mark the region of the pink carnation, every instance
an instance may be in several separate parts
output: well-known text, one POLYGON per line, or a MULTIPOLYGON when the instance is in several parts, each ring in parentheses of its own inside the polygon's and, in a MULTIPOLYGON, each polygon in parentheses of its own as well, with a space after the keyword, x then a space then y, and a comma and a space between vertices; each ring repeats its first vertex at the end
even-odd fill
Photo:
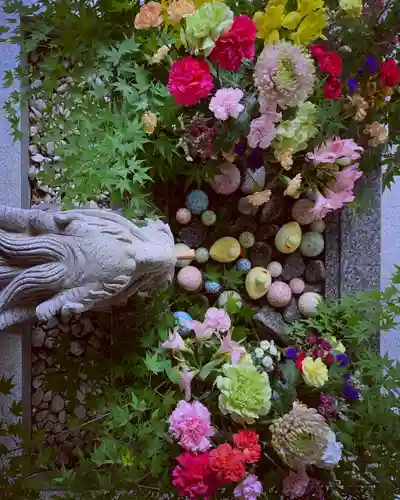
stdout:
POLYGON ((195 104, 203 98, 207 97, 213 88, 214 84, 208 63, 202 59, 197 59, 190 56, 185 56, 182 60, 178 60, 173 62, 169 75, 168 86, 168 90, 175 98, 177 103, 186 106, 190 106, 195 104))
POLYGON ((243 98, 243 91, 239 89, 229 88, 223 88, 218 90, 215 95, 210 102, 209 108, 214 114, 215 118, 224 121, 230 117, 237 118, 244 108, 244 106, 238 102, 243 98))
POLYGON ((307 159, 312 161, 316 164, 321 163, 338 163, 342 166, 348 165, 360 158, 363 148, 356 143, 353 139, 347 139, 331 138, 319 147, 315 149, 313 153, 307 153, 307 159))
POLYGON ((206 313, 204 323, 209 327, 220 332, 227 332, 231 325, 231 321, 229 316, 227 312, 223 309, 213 308, 208 309, 206 313))
POLYGON ((256 148, 257 146, 263 149, 267 148, 271 145, 272 141, 275 137, 277 132, 275 125, 276 122, 279 121, 281 115, 275 111, 271 111, 263 114, 258 118, 252 120, 250 124, 250 129, 249 133, 247 137, 249 146, 252 148, 256 148))
POLYGON ((181 400, 169 418, 169 431, 172 437, 178 441, 180 446, 192 452, 203 452, 211 447, 211 443, 208 438, 214 435, 214 430, 211 424, 211 416, 209 410, 199 402, 195 401, 191 403, 181 400))

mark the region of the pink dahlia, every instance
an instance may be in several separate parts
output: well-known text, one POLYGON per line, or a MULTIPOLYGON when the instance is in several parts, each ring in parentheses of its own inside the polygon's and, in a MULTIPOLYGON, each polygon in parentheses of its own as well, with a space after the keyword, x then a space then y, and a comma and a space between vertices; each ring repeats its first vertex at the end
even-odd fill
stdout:
POLYGON ((261 97, 267 101, 279 106, 283 109, 287 107, 296 106, 305 100, 312 92, 315 79, 315 67, 311 57, 307 54, 298 46, 294 45, 290 42, 280 41, 273 45, 267 45, 261 53, 257 61, 254 74, 255 84, 259 91, 261 97))
POLYGON ((190 106, 195 104, 209 95, 214 86, 213 78, 211 74, 209 65, 204 59, 197 59, 190 56, 185 56, 182 60, 178 60, 173 62, 169 75, 168 86, 168 90, 175 98, 177 103, 186 106, 190 106))
POLYGON ((209 462, 209 453, 205 452, 197 455, 191 453, 185 452, 177 458, 179 465, 172 471, 172 483, 177 488, 179 495, 191 499, 195 499, 200 498, 206 500, 210 500, 214 495, 219 485, 215 474, 211 469, 209 462))
POLYGON ((211 100, 209 105, 209 109, 214 113, 215 118, 224 121, 228 119, 229 117, 238 118, 239 114, 243 111, 244 107, 240 102, 244 95, 242 90, 233 88, 224 88, 217 90, 215 96, 211 100))
POLYGON ((211 416, 209 410, 199 402, 195 401, 191 403, 181 400, 169 418, 169 432, 173 438, 177 440, 182 447, 191 452, 201 452, 205 451, 211 447, 211 443, 208 438, 214 435, 214 430, 211 424, 211 416))
POLYGON ((315 149, 313 153, 307 153, 307 159, 314 162, 314 164, 325 163, 337 163, 342 166, 349 165, 360 158, 363 151, 363 148, 356 143, 353 139, 348 139, 332 138, 327 140, 324 144, 315 149))
POLYGON ((229 315, 224 309, 220 309, 212 307, 207 310, 205 317, 204 323, 209 327, 213 329, 223 333, 228 331, 231 325, 231 321, 229 315))

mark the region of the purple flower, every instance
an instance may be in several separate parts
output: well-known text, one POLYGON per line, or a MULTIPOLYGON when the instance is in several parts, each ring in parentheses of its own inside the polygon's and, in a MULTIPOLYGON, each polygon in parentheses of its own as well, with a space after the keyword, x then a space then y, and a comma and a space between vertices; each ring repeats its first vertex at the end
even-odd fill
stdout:
POLYGON ((360 390, 356 389, 348 380, 344 382, 343 389, 343 396, 347 399, 352 401, 356 401, 360 400, 360 390))
POLYGON ((332 345, 329 342, 324 339, 320 339, 319 342, 317 342, 324 350, 329 351, 332 349, 332 345))
POLYGON ((335 355, 335 358, 337 362, 340 367, 345 367, 349 365, 349 359, 347 355, 343 353, 342 353, 335 355))
POLYGON ((288 359, 295 360, 297 355, 296 347, 287 347, 284 351, 284 356, 288 359))
POLYGON ((245 153, 247 146, 247 142, 240 142, 235 145, 234 151, 238 156, 243 157, 245 153))
POLYGON ((371 56, 368 56, 365 58, 365 62, 367 69, 370 74, 374 74, 378 73, 379 67, 379 63, 375 58, 371 56))
POLYGON ((246 162, 246 167, 254 171, 264 166, 263 150, 261 148, 257 147, 257 148, 252 149, 250 155, 247 157, 246 162))
POLYGON ((359 83, 357 79, 353 78, 350 78, 347 80, 348 92, 352 96, 357 89, 359 83))
POLYGON ((319 413, 329 422, 334 421, 337 417, 337 413, 336 402, 335 398, 329 395, 321 394, 319 404, 317 408, 319 413))
POLYGON ((234 496, 240 500, 256 500, 258 496, 262 493, 263 489, 262 485, 258 479, 256 475, 248 475, 244 480, 244 481, 237 486, 234 491, 234 496))

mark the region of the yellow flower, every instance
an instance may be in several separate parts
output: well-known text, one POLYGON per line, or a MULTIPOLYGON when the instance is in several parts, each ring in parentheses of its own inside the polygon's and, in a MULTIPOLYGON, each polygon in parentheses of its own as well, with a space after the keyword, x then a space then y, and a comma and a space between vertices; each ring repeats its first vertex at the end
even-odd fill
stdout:
POLYGON ((268 202, 270 199, 272 193, 271 190, 263 190, 265 191, 257 192, 256 193, 246 196, 245 198, 250 204, 256 207, 258 207, 268 202))
POLYGON ((346 12, 346 13, 352 17, 359 17, 361 14, 363 7, 363 1, 361 0, 339 0, 339 4, 340 8, 346 12))
POLYGON ((307 357, 303 360, 302 367, 302 372, 303 378, 306 384, 313 387, 322 387, 328 380, 328 370, 326 366, 320 358, 315 359, 315 360, 311 357, 307 357))
POLYGON ((195 5, 189 0, 173 0, 169 5, 167 9, 168 18, 174 23, 178 23, 184 18, 195 12, 195 5))
POLYGON ((146 111, 142 116, 142 122, 145 130, 148 134, 152 134, 154 131, 157 125, 157 118, 156 114, 150 111, 146 111))
POLYGON ((325 8, 324 7, 324 1, 322 0, 298 0, 297 5, 297 9, 302 17, 303 17, 316 10, 325 8))
POLYGON ((270 44, 274 43, 280 39, 279 32, 279 28, 281 28, 283 20, 285 16, 284 12, 285 8, 285 1, 283 4, 277 5, 268 6, 264 13, 260 11, 255 13, 253 20, 256 25, 257 29, 257 37, 265 40, 265 44, 270 44))
POLYGON ((308 14, 301 23, 296 32, 293 33, 290 37, 296 45, 306 45, 315 40, 319 38, 324 38, 323 31, 327 25, 327 17, 324 9, 319 9, 308 14))
POLYGON ((163 21, 162 14, 163 6, 157 2, 152 1, 141 6, 139 13, 136 15, 134 24, 136 29, 147 29, 153 27, 157 27, 161 25, 163 21))
POLYGON ((151 65, 152 64, 159 64, 168 54, 170 49, 169 48, 167 45, 164 45, 158 49, 150 60, 151 65))
POLYGON ((294 178, 290 180, 287 187, 284 192, 285 197, 286 196, 290 196, 296 199, 299 198, 300 194, 299 190, 301 186, 302 178, 301 174, 299 172, 294 178))
POLYGON ((345 353, 346 351, 346 349, 344 345, 340 340, 339 342, 335 336, 331 336, 328 338, 328 342, 332 345, 332 349, 334 352, 341 353, 345 353))

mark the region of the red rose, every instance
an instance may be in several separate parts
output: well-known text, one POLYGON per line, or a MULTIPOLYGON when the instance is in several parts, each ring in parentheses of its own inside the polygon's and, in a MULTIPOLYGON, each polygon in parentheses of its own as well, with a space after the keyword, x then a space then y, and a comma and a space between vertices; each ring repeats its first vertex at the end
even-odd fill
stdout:
POLYGON ((186 106, 194 105, 200 100, 208 96, 214 86, 213 80, 208 63, 202 59, 196 59, 190 56, 185 56, 182 60, 178 60, 173 63, 169 75, 168 86, 168 90, 175 98, 177 103, 186 106))
POLYGON ((312 57, 318 61, 318 62, 323 58, 326 53, 327 52, 325 47, 323 45, 319 44, 313 44, 311 48, 312 57))
POLYGON ((337 77, 341 74, 342 70, 342 57, 334 52, 326 52, 319 60, 320 70, 327 73, 332 77, 337 77))
POLYGON ((380 73, 380 79, 382 87, 393 87, 400 83, 400 70, 393 58, 390 58, 382 63, 380 73))
POLYGON ((328 99, 339 99, 341 94, 341 83, 339 79, 337 78, 333 78, 329 77, 324 86, 324 97, 328 99))
POLYGON ((233 435, 233 439, 235 446, 243 452, 244 458, 247 463, 255 463, 259 461, 261 453, 261 447, 259 443, 259 435, 255 432, 251 430, 243 430, 238 433, 233 435))
POLYGON ((244 455, 240 450, 232 448, 231 444, 224 443, 211 451, 209 455, 210 461, 209 461, 211 469, 215 472, 218 480, 223 484, 227 484, 233 482, 238 482, 242 480, 245 475, 245 466, 244 455))
POLYGON ((216 42, 215 46, 210 55, 210 59, 214 63, 218 62, 223 69, 232 71, 236 71, 240 68, 243 59, 253 60, 255 53, 256 26, 250 18, 246 15, 235 16, 231 29, 219 37, 216 42))
POLYGON ((297 369, 301 372, 303 371, 303 369, 302 365, 304 360, 306 356, 305 353, 298 353, 296 359, 296 365, 297 369))

